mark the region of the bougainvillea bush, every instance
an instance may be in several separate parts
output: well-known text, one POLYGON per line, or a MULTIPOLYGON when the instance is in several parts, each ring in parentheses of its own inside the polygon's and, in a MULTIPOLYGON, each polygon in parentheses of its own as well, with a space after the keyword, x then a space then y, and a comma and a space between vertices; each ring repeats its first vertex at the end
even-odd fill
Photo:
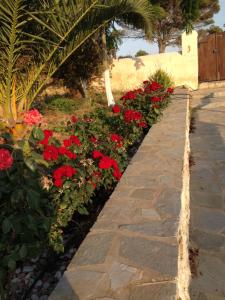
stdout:
POLYGON ((160 116, 162 110, 169 102, 173 89, 164 87, 156 82, 145 81, 142 88, 127 92, 118 102, 115 106, 98 109, 91 113, 80 118, 73 116, 64 126, 56 127, 54 131, 47 129, 41 129, 41 114, 34 108, 23 116, 23 139, 14 141, 8 134, 3 134, 0 140, 0 194, 1 202, 0 221, 2 225, 0 229, 0 283, 6 280, 10 270, 14 269, 19 261, 38 255, 43 248, 51 247, 56 251, 63 251, 63 230, 72 218, 75 212, 82 214, 88 214, 86 206, 97 190, 103 189, 112 189, 119 180, 128 163, 129 157, 128 153, 131 146, 135 144, 160 116))

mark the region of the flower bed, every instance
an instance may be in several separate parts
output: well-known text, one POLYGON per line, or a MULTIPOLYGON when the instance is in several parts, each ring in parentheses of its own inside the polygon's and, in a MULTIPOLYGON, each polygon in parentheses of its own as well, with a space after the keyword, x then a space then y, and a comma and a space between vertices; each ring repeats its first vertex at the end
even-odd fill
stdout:
POLYGON ((42 119, 38 111, 33 109, 24 115, 23 139, 15 143, 8 134, 3 135, 0 141, 0 191, 2 208, 0 215, 1 224, 0 251, 0 263, 2 267, 0 271, 1 293, 3 294, 4 287, 9 278, 10 274, 20 262, 29 258, 38 256, 44 249, 51 247, 57 252, 63 251, 63 230, 72 218, 75 212, 88 215, 87 204, 96 192, 102 188, 107 189, 112 189, 121 177, 129 161, 128 151, 132 145, 141 138, 156 121, 160 115, 161 111, 169 102, 172 89, 166 89, 158 83, 147 81, 143 83, 143 88, 127 92, 113 108, 100 108, 78 120, 74 115, 67 123, 57 127, 54 132, 47 129, 43 130, 38 125, 42 119))

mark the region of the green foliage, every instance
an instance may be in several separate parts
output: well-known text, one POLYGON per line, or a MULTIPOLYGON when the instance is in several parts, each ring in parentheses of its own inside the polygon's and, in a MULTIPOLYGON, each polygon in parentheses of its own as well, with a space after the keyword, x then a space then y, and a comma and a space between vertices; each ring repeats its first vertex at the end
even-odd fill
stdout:
POLYGON ((172 87, 174 86, 174 82, 172 78, 167 72, 160 68, 161 69, 159 69, 153 74, 149 77, 150 82, 151 81, 155 81, 162 85, 165 88, 172 87))
POLYGON ((150 54, 144 50, 140 50, 136 52, 138 53, 135 54, 135 57, 143 56, 148 55, 150 54))
MULTIPOLYGON (((48 235, 51 225, 53 213, 53 208, 49 200, 47 195, 43 190, 38 179, 39 175, 37 169, 37 162, 30 156, 25 156, 22 151, 18 149, 14 149, 14 162, 13 167, 6 171, 0 171, 0 200, 1 204, 0 217, 0 263, 1 267, 0 272, 0 283, 1 299, 5 299, 3 287, 8 271, 13 271, 16 267, 17 263, 31 257, 36 257, 45 248, 48 243, 48 235)), ((39 161, 43 159, 40 156, 39 161)))
POLYGON ((53 97, 46 100, 45 103, 46 108, 50 110, 55 110, 60 111, 66 113, 70 113, 77 109, 79 107, 80 101, 78 100, 73 99, 64 97, 53 97))

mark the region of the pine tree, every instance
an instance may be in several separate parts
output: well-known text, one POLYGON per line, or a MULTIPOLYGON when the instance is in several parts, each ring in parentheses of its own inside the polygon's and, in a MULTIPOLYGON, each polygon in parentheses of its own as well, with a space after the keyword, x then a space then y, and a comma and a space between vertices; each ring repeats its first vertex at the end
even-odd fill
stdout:
POLYGON ((190 31, 193 27, 197 29, 201 29, 205 27, 214 23, 213 19, 213 15, 220 10, 219 0, 178 0, 173 0, 169 1, 165 0, 153 0, 152 2, 159 5, 163 10, 162 17, 155 21, 154 26, 153 35, 153 39, 158 45, 160 54, 164 52, 167 46, 172 46, 176 45, 180 42, 178 38, 180 35, 182 30, 185 26, 187 31, 190 31))

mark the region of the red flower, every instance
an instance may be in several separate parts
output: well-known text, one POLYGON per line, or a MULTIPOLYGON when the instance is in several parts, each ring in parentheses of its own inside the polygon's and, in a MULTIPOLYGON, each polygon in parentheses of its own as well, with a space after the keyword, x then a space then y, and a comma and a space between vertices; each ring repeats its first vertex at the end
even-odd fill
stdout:
POLYGON ((63 183, 62 179, 58 178, 60 179, 55 179, 54 181, 54 185, 59 188, 62 187, 63 183))
POLYGON ((122 142, 118 142, 116 145, 117 148, 119 148, 123 147, 123 143, 122 142))
POLYGON ((70 138, 70 141, 74 144, 78 146, 81 146, 81 143, 78 137, 74 135, 73 134, 70 138))
POLYGON ((94 150, 92 154, 92 155, 94 159, 101 158, 105 155, 101 154, 103 153, 97 150, 94 150))
POLYGON ((37 109, 33 109, 29 111, 24 114, 24 118, 23 119, 24 123, 31 126, 36 124, 40 123, 40 122, 42 118, 42 116, 37 109))
POLYGON ((110 169, 108 168, 112 167, 112 159, 108 156, 103 156, 100 161, 99 164, 99 168, 102 169, 110 169))
POLYGON ((76 169, 69 165, 65 165, 60 167, 53 172, 54 184, 57 187, 61 187, 63 184, 63 177, 70 178, 72 178, 76 173, 77 172, 76 169))
POLYGON ((111 140, 112 141, 117 143, 122 141, 123 139, 120 135, 116 134, 111 134, 110 138, 111 140))
POLYGON ((68 158, 72 159, 76 159, 77 158, 76 154, 75 154, 68 150, 66 154, 65 154, 68 158))
POLYGON ((146 84, 144 91, 144 92, 148 94, 152 92, 156 91, 162 88, 163 86, 160 84, 154 81, 148 84, 146 84))
POLYGON ((68 149, 66 147, 62 146, 58 148, 58 150, 59 154, 64 155, 67 153, 68 149))
POLYGON ((65 139, 63 142, 63 143, 65 147, 69 147, 73 144, 72 143, 71 139, 65 139))
POLYGON ((59 154, 64 155, 65 155, 69 158, 72 159, 76 159, 77 155, 76 157, 76 154, 75 154, 70 151, 65 147, 62 146, 58 148, 58 150, 59 154))
POLYGON ((0 171, 9 169, 12 166, 13 162, 13 158, 10 151, 6 149, 0 149, 0 171))
POLYGON ((94 177, 97 178, 101 178, 102 176, 102 175, 99 171, 95 171, 93 174, 94 177))
POLYGON ((124 118, 126 123, 129 123, 135 120, 136 121, 141 119, 142 118, 142 114, 140 112, 132 110, 126 110, 124 113, 124 118))
POLYGON ((113 173, 113 177, 114 176, 116 180, 120 180, 121 176, 122 178, 122 174, 119 169, 120 168, 115 168, 113 173))
POLYGON ((173 88, 169 88, 168 87, 167 92, 172 94, 174 91, 174 89, 173 88))
POLYGON ((112 108, 113 113, 120 113, 121 109, 119 105, 114 105, 112 108))
POLYGON ((93 144, 94 142, 94 144, 98 142, 97 138, 95 137, 90 137, 89 141, 90 140, 93 144))
POLYGON ((38 144, 41 144, 46 146, 47 144, 48 146, 49 140, 53 135, 53 132, 50 130, 45 130, 43 131, 44 135, 44 139, 38 142, 38 144))
POLYGON ((77 123, 78 119, 76 116, 72 116, 71 119, 72 123, 77 123))
POLYGON ((160 102, 162 100, 160 99, 162 98, 158 97, 155 96, 151 98, 151 102, 156 103, 156 102, 160 102))
POLYGON ((143 122, 138 123, 138 126, 143 128, 147 128, 148 127, 146 122, 142 121, 143 122))
POLYGON ((44 159, 48 161, 55 160, 57 160, 59 156, 59 153, 57 147, 56 147, 53 145, 47 145, 44 150, 43 155, 44 159))

